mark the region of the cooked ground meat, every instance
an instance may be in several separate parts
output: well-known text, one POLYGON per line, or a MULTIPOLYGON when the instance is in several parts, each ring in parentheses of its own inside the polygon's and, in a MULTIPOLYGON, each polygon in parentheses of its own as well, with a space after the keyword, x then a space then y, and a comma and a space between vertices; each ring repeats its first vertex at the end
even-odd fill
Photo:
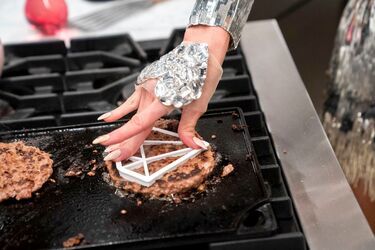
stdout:
POLYGON ((226 165, 223 169, 221 176, 222 177, 224 177, 231 173, 234 169, 233 165, 231 164, 227 164, 229 165, 226 165))
MULTIPOLYGON (((159 197, 174 194, 186 193, 190 190, 197 188, 204 182, 213 170, 215 166, 215 161, 214 152, 210 149, 189 160, 172 171, 166 174, 149 187, 146 187, 139 184, 127 181, 120 177, 115 165, 111 162, 105 162, 110 176, 113 183, 117 188, 136 193, 159 197)), ((148 157, 184 148, 186 146, 180 145, 158 145, 156 146, 145 146, 145 152, 148 157)), ((174 157, 170 157, 147 165, 151 174, 155 172, 164 166, 178 159, 174 157)), ((177 129, 178 121, 174 120, 161 120, 156 123, 157 127, 174 131, 177 129)), ((150 140, 178 140, 178 138, 155 132, 152 132, 147 139, 150 140)), ((136 171, 143 173, 143 168, 140 168, 136 171)))
POLYGON ((71 237, 65 241, 63 243, 64 248, 70 248, 81 244, 84 239, 84 235, 81 233, 78 234, 78 235, 71 237))
POLYGON ((41 187, 50 177, 53 171, 52 166, 53 162, 51 159, 49 154, 35 147, 25 145, 23 142, 16 142, 12 143, 0 143, 0 202, 10 198, 16 198, 17 200, 29 198, 31 197, 33 192, 41 188, 41 187))

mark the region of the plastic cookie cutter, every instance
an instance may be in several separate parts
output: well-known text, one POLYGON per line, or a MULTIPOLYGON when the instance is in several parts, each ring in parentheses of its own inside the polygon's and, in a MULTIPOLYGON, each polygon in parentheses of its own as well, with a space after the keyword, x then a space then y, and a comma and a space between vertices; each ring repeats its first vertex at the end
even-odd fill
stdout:
MULTIPOLYGON (((151 186, 155 181, 163 177, 167 173, 175 169, 190 159, 195 157, 206 149, 199 149, 185 148, 173 151, 150 157, 145 157, 144 145, 159 145, 168 144, 179 145, 183 145, 183 142, 179 140, 177 141, 149 140, 145 140, 143 144, 140 147, 141 157, 133 156, 127 159, 132 162, 123 165, 121 161, 116 163, 116 167, 121 177, 129 181, 134 182, 147 187, 151 186), (157 161, 170 157, 180 157, 179 158, 163 167, 157 171, 151 174, 150 173, 148 168, 148 164, 157 161), (132 171, 140 168, 143 167, 144 175, 138 172, 132 171)), ((178 134, 174 132, 158 128, 153 127, 152 129, 153 131, 168 135, 179 138, 178 134)), ((202 142, 208 147, 209 143, 205 141, 202 142)))

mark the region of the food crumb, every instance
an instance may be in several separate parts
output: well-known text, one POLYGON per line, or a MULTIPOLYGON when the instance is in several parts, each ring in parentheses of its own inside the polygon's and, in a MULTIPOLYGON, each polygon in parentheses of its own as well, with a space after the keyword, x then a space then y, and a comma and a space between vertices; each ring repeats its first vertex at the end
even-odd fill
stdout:
POLYGON ((78 235, 71 237, 65 241, 63 243, 64 248, 68 248, 79 245, 81 244, 84 238, 84 235, 81 233, 78 234, 78 235))
POLYGON ((200 192, 204 192, 206 188, 205 184, 202 184, 198 186, 197 190, 200 192))
POLYGON ((91 171, 86 174, 89 176, 95 176, 95 172, 93 171, 91 171))
POLYGON ((83 171, 79 170, 75 171, 76 170, 69 169, 65 174, 64 176, 67 177, 77 177, 81 176, 82 172, 83 171))
POLYGON ((239 118, 239 114, 237 112, 233 111, 232 113, 232 117, 235 118, 239 118))
POLYGON ((52 178, 50 178, 49 181, 53 183, 56 183, 56 180, 52 178))
POLYGON ((142 205, 142 201, 139 199, 137 199, 136 204, 137 206, 141 206, 142 205))
POLYGON ((93 152, 94 153, 98 153, 98 150, 94 149, 93 152))
POLYGON ((127 213, 127 210, 123 209, 119 212, 124 215, 127 213))
POLYGON ((247 161, 251 161, 252 160, 251 155, 252 154, 246 154, 246 159, 247 161))
POLYGON ((231 173, 234 169, 233 165, 231 164, 226 165, 223 169, 223 173, 222 171, 221 177, 224 177, 231 173))
POLYGON ((248 127, 246 125, 234 124, 232 124, 231 127, 233 131, 243 131, 245 127, 248 127))
POLYGON ((175 196, 172 198, 174 203, 177 204, 181 203, 182 201, 182 200, 179 196, 175 196))
POLYGON ((212 135, 211 136, 212 139, 216 139, 216 135, 214 134, 212 135))

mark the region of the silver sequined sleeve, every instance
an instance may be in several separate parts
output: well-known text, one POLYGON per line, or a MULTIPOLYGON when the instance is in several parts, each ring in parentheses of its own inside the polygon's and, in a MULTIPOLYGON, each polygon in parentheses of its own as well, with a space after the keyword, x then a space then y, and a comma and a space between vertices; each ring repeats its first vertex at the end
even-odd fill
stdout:
POLYGON ((188 27, 194 25, 198 25, 200 24, 212 26, 219 26, 225 29, 231 36, 231 40, 230 49, 235 49, 238 45, 242 29, 247 19, 251 9, 254 0, 196 0, 193 10, 191 14, 188 27))

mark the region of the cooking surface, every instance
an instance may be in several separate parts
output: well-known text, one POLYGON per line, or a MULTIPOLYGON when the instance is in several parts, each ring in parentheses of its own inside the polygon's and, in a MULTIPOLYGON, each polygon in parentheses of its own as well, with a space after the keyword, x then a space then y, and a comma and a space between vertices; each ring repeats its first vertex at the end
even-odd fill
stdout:
POLYGON ((64 177, 65 170, 72 165, 87 166, 91 160, 96 160, 99 166, 103 166, 102 155, 103 147, 91 146, 91 141, 97 136, 113 129, 119 125, 96 125, 35 132, 2 134, 1 141, 13 138, 25 141, 26 144, 36 146, 52 155, 54 162, 54 172, 52 176, 56 183, 49 182, 31 199, 23 201, 10 200, 0 204, 0 222, 2 220, 0 244, 5 249, 16 247, 20 248, 33 247, 40 248, 61 247, 63 240, 82 232, 90 246, 101 244, 129 243, 135 241, 141 241, 164 238, 163 244, 167 245, 167 238, 195 236, 194 241, 210 239, 210 234, 221 234, 222 239, 233 239, 237 237, 269 235, 277 228, 271 211, 251 213, 250 209, 265 201, 267 197, 257 164, 251 156, 252 152, 245 130, 239 131, 232 130, 232 124, 245 125, 238 116, 232 116, 232 112, 210 113, 199 121, 198 130, 222 155, 223 159, 215 171, 214 176, 219 177, 225 164, 231 162, 235 169, 231 174, 223 178, 215 178, 215 184, 209 184, 205 193, 194 193, 189 200, 178 204, 168 201, 143 199, 142 204, 137 206, 137 197, 120 197, 115 194, 115 189, 107 184, 102 177, 103 169, 98 170, 95 176, 73 177, 64 177), (258 224, 256 220, 257 215, 266 222, 258 224), (252 225, 247 222, 249 216, 256 222, 252 225), (120 213, 124 208, 128 212, 124 215, 120 213), (210 139, 213 134, 217 135, 215 139, 210 139))

